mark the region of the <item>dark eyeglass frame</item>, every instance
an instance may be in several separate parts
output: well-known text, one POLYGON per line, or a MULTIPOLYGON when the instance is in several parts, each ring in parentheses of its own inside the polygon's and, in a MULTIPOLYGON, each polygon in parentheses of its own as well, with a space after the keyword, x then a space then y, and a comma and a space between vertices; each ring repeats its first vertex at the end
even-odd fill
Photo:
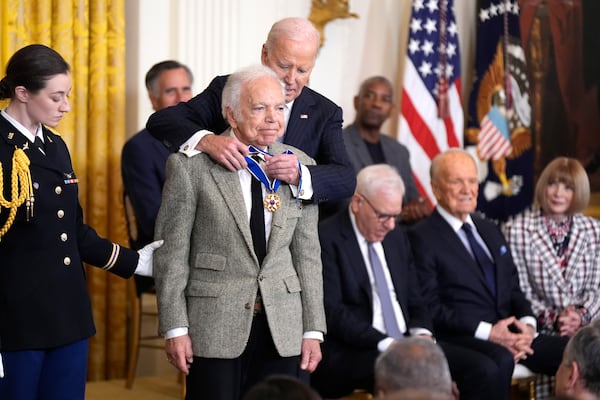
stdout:
POLYGON ((373 211, 376 217, 379 222, 384 223, 388 221, 393 218, 397 224, 401 219, 401 213, 399 214, 388 214, 382 213, 372 205, 372 204, 367 197, 362 194, 359 193, 360 197, 366 201, 366 202, 370 207, 373 211))

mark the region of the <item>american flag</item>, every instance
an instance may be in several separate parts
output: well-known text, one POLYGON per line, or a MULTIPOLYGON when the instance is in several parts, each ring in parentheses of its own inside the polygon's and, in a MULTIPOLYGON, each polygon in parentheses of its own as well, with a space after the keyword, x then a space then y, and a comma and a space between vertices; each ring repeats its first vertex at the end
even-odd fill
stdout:
POLYGON ((464 120, 461 96, 460 59, 457 30, 453 12, 453 0, 413 0, 410 24, 406 63, 404 72, 398 140, 409 149, 414 177, 420 192, 434 205, 435 201, 430 185, 429 168, 433 157, 451 147, 462 147, 463 128, 464 120))
POLYGON ((495 160, 508 155, 512 152, 508 122, 505 116, 503 116, 497 106, 493 106, 488 113, 483 117, 481 124, 481 129, 478 135, 477 149, 481 158, 487 160, 491 159, 495 160))
POLYGON ((532 203, 534 186, 532 137, 530 129, 532 115, 529 101, 529 89, 525 52, 521 44, 519 21, 520 9, 518 0, 480 0, 478 12, 477 41, 474 70, 475 76, 469 100, 467 125, 465 137, 465 148, 470 151, 475 148, 478 156, 480 184, 477 209, 487 217, 499 221, 505 221, 529 207, 532 203), (497 140, 498 147, 489 147, 490 140, 497 140))

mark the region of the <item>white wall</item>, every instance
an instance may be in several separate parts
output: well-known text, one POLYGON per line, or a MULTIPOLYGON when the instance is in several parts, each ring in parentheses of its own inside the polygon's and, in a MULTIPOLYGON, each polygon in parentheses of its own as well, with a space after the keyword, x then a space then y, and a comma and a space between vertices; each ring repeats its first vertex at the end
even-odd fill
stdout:
MULTIPOLYGON (((311 0, 127 0, 126 5, 127 64, 127 102, 128 108, 127 131, 130 136, 142 127, 152 112, 143 83, 145 73, 154 63, 171 58, 187 64, 195 74, 194 93, 201 92, 215 75, 230 73, 243 66, 260 62, 260 49, 272 24, 279 19, 290 16, 309 17, 311 0)), ((384 75, 396 83, 399 64, 401 72, 406 44, 412 0, 350 0, 350 11, 359 14, 360 19, 339 19, 327 24, 325 32, 326 42, 321 51, 311 78, 310 86, 343 107, 345 124, 351 123, 354 117, 353 98, 361 81, 371 75, 384 75)), ((475 26, 475 0, 455 0, 455 10, 461 42, 463 81, 467 87, 472 66, 475 26)))

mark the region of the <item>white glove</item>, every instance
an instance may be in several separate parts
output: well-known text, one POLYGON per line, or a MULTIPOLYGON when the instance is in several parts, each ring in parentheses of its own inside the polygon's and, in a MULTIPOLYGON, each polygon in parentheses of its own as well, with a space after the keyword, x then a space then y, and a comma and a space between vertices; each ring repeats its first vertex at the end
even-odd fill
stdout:
POLYGON ((152 277, 153 269, 152 263, 154 250, 161 247, 164 242, 163 240, 157 240, 143 247, 142 249, 138 250, 139 258, 137 266, 134 272, 136 274, 142 276, 152 277))
POLYGON ((2 357, 0 353, 0 378, 3 378, 4 376, 4 369, 2 361, 2 357))

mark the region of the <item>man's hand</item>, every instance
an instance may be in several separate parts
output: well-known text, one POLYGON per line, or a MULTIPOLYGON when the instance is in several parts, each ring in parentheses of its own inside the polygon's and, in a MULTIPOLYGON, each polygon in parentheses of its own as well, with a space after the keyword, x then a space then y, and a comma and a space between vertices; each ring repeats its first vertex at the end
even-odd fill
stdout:
POLYGON ((298 186, 300 179, 300 171, 297 156, 293 154, 281 154, 270 157, 266 155, 265 171, 268 177, 274 179, 278 179, 292 185, 298 186))
POLYGON ((200 140, 196 146, 196 149, 204 153, 206 153, 214 160, 232 172, 246 168, 247 164, 244 157, 249 154, 248 147, 235 138, 230 136, 207 134, 200 140))
POLYGON ((528 354, 533 354, 533 351, 530 346, 533 339, 532 330, 513 316, 499 321, 493 325, 490 333, 489 340, 502 345, 508 349, 513 355, 516 361, 527 357, 528 354), (508 327, 512 325, 522 332, 516 333, 511 332, 508 327))
POLYGON ((577 330, 581 327, 582 321, 581 316, 576 310, 574 306, 569 306, 560 313, 557 319, 557 327, 561 336, 573 336, 577 330))
POLYGON ((188 334, 168 339, 165 342, 165 348, 167 359, 172 365, 187 375, 189 372, 189 367, 193 360, 192 346, 190 338, 188 334))
POLYGON ((518 332, 519 337, 515 343, 513 347, 515 351, 514 356, 515 362, 518 362, 519 360, 526 359, 529 355, 533 354, 533 350, 531 347, 531 345, 535 336, 535 330, 533 326, 525 324, 519 320, 515 320, 513 324, 514 327, 518 332))
POLYGON ((310 373, 315 371, 322 357, 320 346, 320 341, 317 339, 303 339, 301 347, 301 357, 300 368, 310 373))
POLYGON ((418 198, 406 204, 404 204, 402 208, 401 219, 403 223, 410 224, 414 223, 426 217, 432 213, 432 209, 428 202, 422 197, 418 197, 418 198))

